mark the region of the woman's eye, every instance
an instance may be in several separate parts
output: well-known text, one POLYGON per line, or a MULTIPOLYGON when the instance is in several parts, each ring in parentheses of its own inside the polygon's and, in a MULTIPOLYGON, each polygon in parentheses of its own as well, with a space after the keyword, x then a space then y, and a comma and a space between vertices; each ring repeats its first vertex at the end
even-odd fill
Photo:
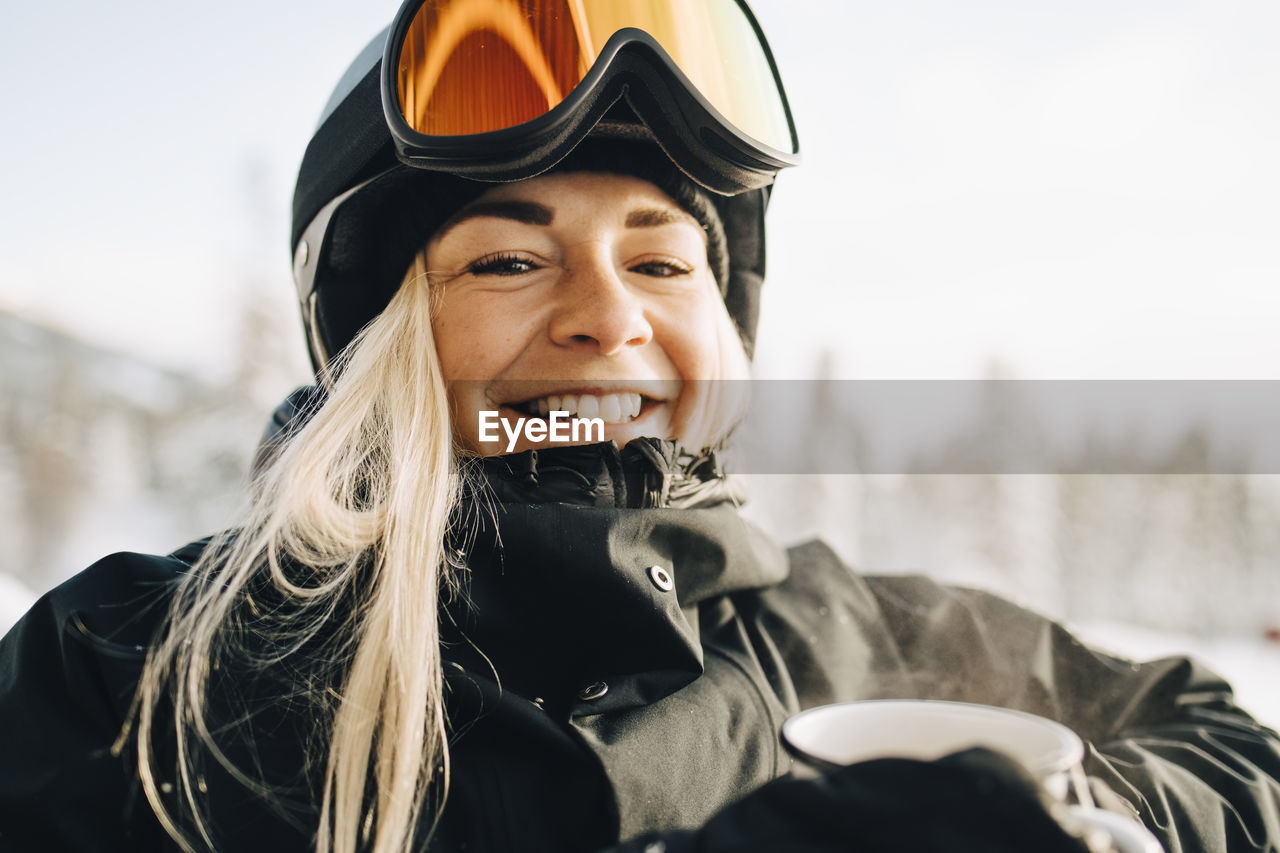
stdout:
POLYGON ((681 262, 665 260, 651 260, 642 262, 631 267, 631 271, 648 276, 665 278, 691 274, 694 270, 689 266, 681 262))
POLYGON ((528 258, 514 254, 500 253, 480 258, 467 266, 466 272, 473 275, 485 275, 512 276, 534 271, 539 268, 537 264, 528 258))

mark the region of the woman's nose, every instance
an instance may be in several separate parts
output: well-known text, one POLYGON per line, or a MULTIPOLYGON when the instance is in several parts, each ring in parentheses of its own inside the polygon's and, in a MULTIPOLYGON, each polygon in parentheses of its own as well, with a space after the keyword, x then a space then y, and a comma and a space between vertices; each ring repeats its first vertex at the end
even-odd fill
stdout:
POLYGON ((643 345, 653 338, 653 330, 646 315, 644 297, 628 285, 606 252, 591 252, 578 259, 566 270, 557 290, 557 299, 550 325, 550 335, 554 342, 563 346, 594 349, 603 355, 611 355, 631 346, 643 345))

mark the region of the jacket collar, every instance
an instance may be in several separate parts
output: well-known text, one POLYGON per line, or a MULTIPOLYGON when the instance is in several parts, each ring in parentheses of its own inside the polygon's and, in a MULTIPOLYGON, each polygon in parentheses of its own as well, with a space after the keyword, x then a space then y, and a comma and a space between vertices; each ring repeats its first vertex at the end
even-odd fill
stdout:
POLYGON ((482 461, 483 478, 463 503, 472 511, 456 528, 467 531, 455 553, 462 558, 463 593, 450 607, 445 656, 474 669, 482 657, 509 689, 543 700, 570 714, 596 713, 647 704, 691 682, 703 671, 698 609, 715 598, 778 584, 788 575, 783 552, 738 514, 730 487, 711 456, 686 454, 675 443, 641 439, 620 451, 613 443, 521 453, 482 461), (581 701, 582 687, 599 682, 611 685, 607 696, 581 701))
POLYGON ((706 506, 727 502, 740 503, 743 496, 733 480, 727 479, 713 450, 693 455, 674 441, 640 437, 620 449, 612 442, 528 451, 478 460, 480 477, 491 497, 502 503, 564 503, 586 506, 625 508, 650 508, 706 506))

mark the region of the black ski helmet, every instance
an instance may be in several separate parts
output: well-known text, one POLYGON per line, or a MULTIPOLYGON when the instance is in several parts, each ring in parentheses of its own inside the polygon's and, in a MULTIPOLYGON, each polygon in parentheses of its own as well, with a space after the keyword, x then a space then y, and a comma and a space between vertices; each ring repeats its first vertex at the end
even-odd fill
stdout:
MULTIPOLYGON (((317 372, 389 303, 413 257, 443 220, 492 185, 495 179, 402 163, 384 111, 387 84, 382 73, 395 23, 377 35, 352 62, 331 95, 302 160, 293 199, 291 242, 294 274, 311 358, 317 372)), ((584 157, 599 163, 601 149, 614 149, 605 159, 628 162, 627 171, 647 178, 672 195, 681 182, 708 185, 679 164, 674 151, 720 152, 725 146, 709 147, 707 128, 670 120, 674 109, 654 92, 668 86, 672 63, 646 34, 639 32, 639 59, 623 49, 613 62, 611 85, 598 85, 573 110, 570 134, 558 132, 553 144, 543 146, 543 160, 505 180, 531 176, 584 157), (667 76, 659 79, 650 72, 656 58, 665 60, 667 76)), ((728 260, 719 274, 722 294, 749 356, 753 348, 765 262, 765 213, 776 168, 798 161, 798 156, 778 163, 771 171, 744 171, 732 156, 724 156, 714 167, 727 178, 707 194, 722 224, 728 260)), ((763 38, 743 2, 737 0, 762 42, 763 38)), ((685 88, 692 86, 676 71, 685 88)))

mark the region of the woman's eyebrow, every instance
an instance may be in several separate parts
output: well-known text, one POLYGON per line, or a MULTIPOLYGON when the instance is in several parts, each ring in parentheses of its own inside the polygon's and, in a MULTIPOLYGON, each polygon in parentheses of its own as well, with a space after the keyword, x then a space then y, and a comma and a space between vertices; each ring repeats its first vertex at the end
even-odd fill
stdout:
POLYGON ((624 223, 626 227, 631 228, 656 227, 674 223, 692 222, 693 218, 683 211, 664 208, 642 208, 630 211, 627 215, 624 223))
POLYGON ((510 201, 482 201, 466 206, 450 217, 437 229, 435 237, 437 239, 450 229, 472 218, 493 217, 511 220, 525 224, 543 226, 553 224, 554 212, 544 205, 535 202, 512 200, 510 201))

